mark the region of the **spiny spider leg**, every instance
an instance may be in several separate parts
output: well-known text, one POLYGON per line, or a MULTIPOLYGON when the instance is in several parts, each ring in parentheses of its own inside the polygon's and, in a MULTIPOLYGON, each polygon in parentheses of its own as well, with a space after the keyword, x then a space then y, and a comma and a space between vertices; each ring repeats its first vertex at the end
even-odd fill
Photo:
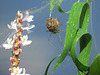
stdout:
POLYGON ((60 36, 60 33, 58 32, 58 33, 61 43, 62 46, 62 40, 60 36))
POLYGON ((52 31, 48 39, 49 40, 52 34, 52 31))
POLYGON ((58 30, 56 31, 61 31, 66 32, 66 30, 58 30))
POLYGON ((61 24, 58 29, 63 25, 61 24))

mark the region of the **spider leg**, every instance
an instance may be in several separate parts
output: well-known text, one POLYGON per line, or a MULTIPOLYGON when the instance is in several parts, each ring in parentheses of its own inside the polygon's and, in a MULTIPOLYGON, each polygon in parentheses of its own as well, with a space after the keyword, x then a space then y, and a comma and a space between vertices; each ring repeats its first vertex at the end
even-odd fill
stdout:
POLYGON ((46 32, 50 32, 48 29, 46 32))
POLYGON ((62 24, 58 27, 60 28, 62 25, 62 24))
POLYGON ((57 19, 58 21, 60 20, 58 19, 57 19))
POLYGON ((52 31, 48 39, 49 40, 52 34, 52 31))
POLYGON ((66 30, 57 30, 60 31, 66 32, 66 30))
POLYGON ((62 41, 59 31, 58 33, 61 43, 62 46, 62 41))

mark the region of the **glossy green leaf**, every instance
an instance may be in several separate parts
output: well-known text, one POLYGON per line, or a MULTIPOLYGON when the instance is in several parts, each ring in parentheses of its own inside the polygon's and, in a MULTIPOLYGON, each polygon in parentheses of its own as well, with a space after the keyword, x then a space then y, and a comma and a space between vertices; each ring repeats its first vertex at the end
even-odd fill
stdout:
POLYGON ((79 27, 80 28, 81 28, 87 31, 88 29, 89 22, 90 16, 90 8, 88 4, 86 2, 83 8, 82 9, 80 18, 79 27))
POLYGON ((83 8, 85 4, 86 4, 88 3, 75 2, 74 5, 73 5, 71 10, 70 11, 69 19, 68 22, 67 27, 65 40, 64 49, 56 64, 53 70, 53 73, 63 61, 68 54, 68 53, 71 49, 73 41, 76 35, 78 25, 81 14, 83 8))
MULTIPOLYGON (((71 11, 65 12, 61 9, 60 5, 63 0, 57 0, 57 8, 59 12, 64 13, 69 13, 71 11)), ((55 5, 56 0, 50 0, 50 16, 48 17, 51 17, 52 12, 55 5)))
POLYGON ((89 5, 91 1, 94 1, 92 0, 86 0, 86 1, 89 5))
POLYGON ((63 0, 57 0, 57 8, 59 12, 64 13, 70 13, 70 11, 66 12, 65 12, 61 9, 60 5, 63 0))
POLYGON ((90 66, 89 71, 87 75, 100 75, 100 54, 97 54, 99 55, 95 57, 97 58, 95 58, 90 66))
MULTIPOLYGON (((77 56, 76 53, 76 47, 77 43, 80 38, 84 38, 85 36, 85 44, 84 42, 85 46, 84 44, 84 50, 82 52, 85 54, 83 56, 86 58, 81 58, 82 61, 88 61, 91 49, 92 41, 92 37, 88 32, 83 29, 80 28, 78 31, 76 36, 73 42, 72 47, 70 53, 70 55, 73 61, 77 67, 77 68, 83 72, 88 70, 87 63, 85 65, 84 63, 79 61, 77 56)), ((81 75, 81 74, 80 73, 80 75, 81 75)))
MULTIPOLYGON (((87 50, 84 48, 86 45, 87 41, 87 37, 82 37, 80 40, 80 48, 79 61, 83 64, 87 66, 88 65, 88 61, 89 59, 90 53, 86 52, 89 51, 91 51, 89 50, 91 49, 87 50)), ((81 28, 87 31, 88 29, 89 22, 90 16, 90 8, 88 4, 86 3, 83 8, 80 19, 80 28, 81 28)), ((85 75, 85 74, 78 70, 78 75, 85 75)), ((91 48, 91 47, 90 46, 90 48, 91 48)))
POLYGON ((50 18, 52 13, 56 0, 50 0, 50 16, 49 16, 50 18))
POLYGON ((47 67, 45 71, 45 74, 43 75, 47 75, 48 70, 51 64, 58 56, 57 56, 51 60, 47 67))

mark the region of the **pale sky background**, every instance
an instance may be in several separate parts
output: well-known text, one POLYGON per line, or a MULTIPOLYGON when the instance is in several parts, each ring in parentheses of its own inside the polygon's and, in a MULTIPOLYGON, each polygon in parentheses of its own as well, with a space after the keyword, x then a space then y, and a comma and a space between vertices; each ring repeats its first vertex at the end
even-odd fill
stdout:
MULTIPOLYGON (((31 75, 44 75, 45 70, 49 62, 56 56, 60 54, 63 50, 64 41, 65 36, 65 32, 60 32, 61 37, 63 45, 61 47, 61 43, 58 35, 52 35, 49 41, 48 40, 50 33, 45 31, 47 30, 46 26, 46 21, 48 17, 49 19, 49 5, 46 5, 46 1, 50 2, 48 1, 50 0, 0 0, 0 44, 1 44, 6 40, 7 36, 13 32, 12 30, 8 29, 7 24, 14 20, 15 17, 18 10, 20 10, 23 12, 28 9, 32 9, 30 8, 36 9, 33 7, 36 7, 38 9, 43 6, 44 8, 41 9, 41 14, 39 9, 38 11, 32 13, 31 15, 34 15, 34 21, 30 23, 33 24, 37 27, 31 30, 34 31, 30 34, 26 33, 28 32, 23 32, 23 34, 27 34, 29 35, 29 39, 33 41, 31 45, 25 47, 21 47, 23 50, 19 57, 21 60, 20 65, 18 65, 22 68, 26 68, 26 72, 31 75), (41 2, 45 1, 44 2, 44 3, 41 2)), ((100 52, 100 34, 99 36, 100 28, 100 0, 94 0, 92 4, 91 17, 89 17, 93 19, 90 19, 89 29, 88 31, 92 34, 93 38, 93 44, 89 61, 89 66, 93 60, 100 52)), ((73 62, 72 62, 71 58, 67 56, 65 60, 64 61, 53 74, 51 73, 55 64, 57 61, 57 59, 53 62, 49 69, 48 75, 77 75, 77 69, 73 62)), ((0 75, 10 75, 10 73, 8 69, 10 68, 11 62, 9 59, 12 55, 11 51, 14 49, 8 50, 3 49, 5 48, 0 48, 0 75)), ((55 5, 53 12, 52 13, 52 17, 60 19, 59 20, 60 24, 62 24, 61 30, 66 30, 69 14, 67 14, 59 13, 55 5)), ((71 8, 74 2, 78 1, 76 0, 63 0, 61 6, 64 11, 69 11, 71 8)), ((83 2, 86 0, 80 0, 83 2)), ((80 50, 77 50, 77 54, 79 51, 80 50)))

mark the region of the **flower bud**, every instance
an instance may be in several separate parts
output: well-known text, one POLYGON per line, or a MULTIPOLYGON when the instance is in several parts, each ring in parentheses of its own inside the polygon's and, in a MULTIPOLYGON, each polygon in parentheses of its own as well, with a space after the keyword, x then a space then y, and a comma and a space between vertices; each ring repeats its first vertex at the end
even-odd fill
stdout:
POLYGON ((17 47, 13 47, 14 50, 17 50, 19 48, 17 47))
POLYGON ((19 15, 19 18, 21 18, 21 15, 19 15))
POLYGON ((23 32, 23 29, 20 29, 20 32, 23 32))
POLYGON ((20 18, 19 23, 21 23, 22 25, 23 22, 20 18))
POLYGON ((22 27, 18 27, 18 30, 22 29, 20 28, 22 27))
POLYGON ((20 39, 21 35, 19 35, 18 38, 19 42, 21 39, 21 37, 20 39))
POLYGON ((19 42, 18 41, 18 39, 15 39, 15 43, 19 42))
POLYGON ((18 47, 22 46, 21 45, 20 41, 18 44, 18 47))

